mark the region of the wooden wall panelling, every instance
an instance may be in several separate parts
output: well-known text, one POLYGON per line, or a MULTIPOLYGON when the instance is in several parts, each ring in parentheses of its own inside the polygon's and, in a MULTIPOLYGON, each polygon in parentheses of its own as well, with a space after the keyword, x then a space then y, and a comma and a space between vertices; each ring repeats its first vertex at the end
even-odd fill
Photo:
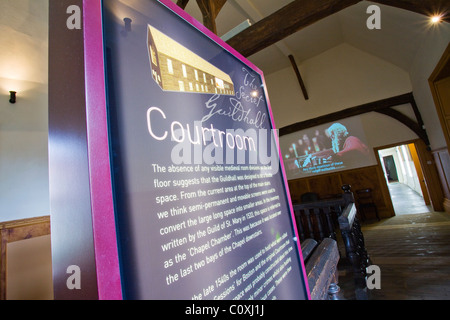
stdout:
POLYGON ((411 156, 412 157, 418 178, 422 192, 423 198, 425 202, 426 206, 431 204, 427 188, 426 187, 425 179, 423 173, 420 163, 416 148, 414 143, 409 143, 408 146, 411 156))
POLYGON ((377 169, 378 177, 378 181, 380 186, 380 190, 382 194, 384 201, 385 207, 381 209, 381 213, 380 214, 381 218, 386 218, 395 216, 395 212, 391 197, 389 190, 382 167, 380 165, 375 169, 377 169))
MULTIPOLYGON (((382 172, 379 171, 377 166, 371 166, 342 172, 341 174, 343 183, 351 185, 352 192, 355 193, 359 189, 371 188, 374 201, 376 203, 379 213, 380 218, 385 218, 393 216, 394 214, 392 206, 390 199, 389 193, 386 195, 384 178, 382 172), (380 179, 380 173, 381 175, 382 179, 380 179)), ((356 203, 358 205, 357 199, 355 195, 356 203)))
POLYGON ((443 148, 438 150, 433 151, 432 153, 434 157, 437 169, 440 179, 443 190, 444 196, 444 200, 443 205, 446 212, 450 212, 450 157, 447 148, 443 148))
POLYGON ((288 181, 289 188, 292 202, 295 203, 300 203, 300 198, 302 194, 310 191, 309 185, 307 179, 295 179, 297 180, 292 180, 288 181))
POLYGON ((450 85, 450 43, 449 43, 441 58, 428 80, 430 88, 432 94, 436 109, 447 144, 447 149, 450 145, 450 95, 449 91, 450 85))
POLYGON ((328 174, 326 175, 322 175, 309 178, 309 183, 311 191, 319 194, 320 198, 326 198, 334 194, 342 194, 343 192, 341 188, 342 184, 340 176, 337 174, 328 174))
POLYGON ((7 230, 5 229, 0 229, 0 261, 0 300, 6 300, 6 266, 7 268, 6 261, 6 250, 8 241, 7 240, 7 230))
POLYGON ((299 203, 301 194, 307 192, 314 192, 318 193, 320 198, 325 198, 330 195, 343 193, 341 186, 345 184, 349 184, 353 192, 359 189, 366 188, 372 188, 374 200, 378 208, 380 217, 385 218, 391 217, 395 215, 388 188, 385 181, 382 169, 378 166, 372 166, 368 167, 360 168, 340 172, 317 176, 298 179, 289 181, 289 185, 292 201, 299 203))
MULTIPOLYGON (((435 104, 436 109, 447 144, 447 150, 450 145, 450 96, 449 92, 450 84, 450 42, 428 80, 431 91, 435 104)), ((433 179, 435 175, 434 170, 440 177, 442 192, 442 205, 440 208, 437 202, 441 202, 439 198, 440 194, 433 195, 433 191, 438 189, 437 183, 430 183, 428 187, 434 211, 441 211, 437 209, 446 210, 444 211, 450 212, 450 201, 448 195, 448 184, 447 184, 444 176, 449 164, 441 162, 440 155, 441 151, 439 149, 437 153, 433 153, 433 159, 435 162, 436 169, 433 170, 432 166, 423 171, 425 176, 429 175, 433 179)), ((429 159, 424 159, 427 161, 432 161, 429 159)), ((420 162, 424 161, 422 158, 420 162)))
POLYGON ((4 222, 0 223, 1 244, 0 261, 0 300, 6 300, 6 277, 7 263, 6 259, 7 255, 6 248, 7 250, 7 244, 12 242, 29 239, 50 234, 50 217, 48 216, 34 218, 17 220, 4 222))
MULTIPOLYGON (((386 218, 395 216, 395 212, 390 193, 388 185, 379 154, 379 150, 391 147, 397 146, 399 144, 394 144, 390 146, 379 147, 374 149, 375 155, 377 162, 376 170, 377 170, 379 184, 380 186, 380 190, 384 198, 385 208, 382 209, 381 218, 386 218)), ((409 142, 404 143, 413 143, 413 141, 409 142)))
POLYGON ((438 171, 441 178, 441 181, 445 197, 450 200, 450 158, 447 147, 439 150, 433 151, 433 153, 438 171))
POLYGON ((444 211, 444 194, 437 167, 434 157, 422 140, 418 140, 414 143, 419 157, 419 161, 424 175, 428 192, 432 206, 434 211, 444 211))

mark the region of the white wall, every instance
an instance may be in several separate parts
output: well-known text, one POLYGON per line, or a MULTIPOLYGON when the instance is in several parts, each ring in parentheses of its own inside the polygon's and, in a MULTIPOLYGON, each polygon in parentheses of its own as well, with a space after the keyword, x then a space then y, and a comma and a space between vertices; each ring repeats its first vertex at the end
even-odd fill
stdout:
POLYGON ((48 159, 47 90, 46 86, 36 84, 36 88, 29 91, 27 97, 23 91, 18 91, 17 104, 10 104, 6 95, 0 95, 0 217, 1 221, 15 220, 46 215, 50 215, 49 202, 48 159))
POLYGON ((48 158, 48 27, 48 0, 1 0, 0 5, 0 42, 2 46, 0 53, 0 221, 4 221, 49 215, 48 158), (17 91, 17 104, 9 104, 9 90, 17 91))

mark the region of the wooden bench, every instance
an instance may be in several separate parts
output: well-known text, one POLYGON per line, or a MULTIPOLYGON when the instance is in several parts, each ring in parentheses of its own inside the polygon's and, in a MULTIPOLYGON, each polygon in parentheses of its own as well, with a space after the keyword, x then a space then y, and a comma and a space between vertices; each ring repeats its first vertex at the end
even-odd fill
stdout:
POLYGON ((370 264, 370 259, 365 247, 364 238, 357 216, 357 211, 353 195, 349 185, 342 186, 344 193, 335 198, 293 205, 299 237, 302 244, 309 239, 314 239, 318 244, 329 238, 333 239, 344 245, 345 249, 345 257, 343 256, 342 262, 349 264, 354 277, 356 299, 360 300, 364 300, 368 299, 368 293, 365 280, 366 276, 366 269, 370 264))
POLYGON ((315 239, 307 239, 301 243, 301 247, 307 275, 311 298, 313 300, 341 300, 339 295, 340 289, 338 285, 338 277, 337 266, 339 259, 339 253, 336 241, 330 238, 326 238, 319 244, 315 239))
POLYGON ((351 203, 345 207, 338 219, 339 226, 346 251, 346 256, 353 270, 355 286, 355 294, 357 300, 367 300, 369 297, 368 290, 366 284, 367 268, 371 263, 370 259, 365 247, 364 236, 363 236, 359 222, 357 218, 357 212, 355 204, 351 203))

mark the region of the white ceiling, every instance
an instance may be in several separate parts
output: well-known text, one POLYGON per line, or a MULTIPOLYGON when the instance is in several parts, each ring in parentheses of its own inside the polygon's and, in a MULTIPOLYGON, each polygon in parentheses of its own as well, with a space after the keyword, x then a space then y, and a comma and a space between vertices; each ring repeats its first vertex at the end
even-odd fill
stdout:
MULTIPOLYGON (((366 21, 370 15, 366 13, 367 6, 375 3, 364 1, 343 10, 316 23, 249 57, 249 59, 267 75, 281 69, 290 67, 289 54, 293 54, 298 64, 344 42, 394 64, 408 72, 424 39, 437 28, 430 28, 428 20, 425 16, 408 11, 378 4, 381 9, 381 30, 369 30, 366 26, 366 21)), ((41 83, 47 83, 48 7, 48 0, 0 0, 0 39, 3 47, 0 53, 0 78, 21 79, 41 83)), ((216 20, 219 37, 247 19, 254 23, 278 10, 294 0, 227 0, 216 20)), ((185 11, 201 22, 202 16, 195 0, 190 0, 185 11)))
MULTIPOLYGON (((430 25, 426 16, 405 10, 366 1, 362 1, 314 24, 249 57, 249 60, 262 70, 266 75, 276 71, 291 66, 288 55, 293 54, 297 63, 301 65, 302 61, 309 59, 342 43, 346 43, 387 61, 409 72, 418 51, 430 31, 435 31, 430 25), (381 30, 369 30, 366 25, 366 21, 371 15, 366 12, 368 7, 373 4, 379 6, 381 10, 381 30)), ((253 23, 275 12, 292 1, 288 0, 228 0, 220 12, 216 20, 218 35, 221 36, 248 18, 253 23)), ((190 0, 185 10, 197 20, 202 21, 201 13, 195 0, 190 0)))
POLYGON ((47 70, 48 60, 48 0, 0 0, 0 78, 32 82, 44 84, 48 82, 47 70))

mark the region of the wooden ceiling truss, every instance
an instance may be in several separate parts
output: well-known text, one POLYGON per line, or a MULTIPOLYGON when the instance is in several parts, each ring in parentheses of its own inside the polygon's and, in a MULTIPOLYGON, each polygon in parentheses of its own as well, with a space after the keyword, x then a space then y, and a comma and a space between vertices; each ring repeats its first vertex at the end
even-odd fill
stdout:
POLYGON ((423 120, 419 111, 412 93, 404 94, 349 108, 308 120, 300 122, 284 127, 279 130, 279 137, 285 135, 310 128, 324 124, 371 112, 377 112, 388 116, 395 119, 403 124, 413 131, 423 141, 429 149, 430 144, 428 136, 424 126, 423 120), (415 116, 415 120, 412 119, 395 109, 396 106, 410 104, 415 116))
MULTIPOLYGON (((318 21, 364 0, 295 0, 279 10, 255 23, 228 40, 228 44, 245 57, 252 55, 318 21)), ((297 123, 280 129, 280 136, 286 134, 318 125, 369 112, 377 112, 393 118, 401 122, 417 134, 429 148, 430 143, 419 112, 412 93, 406 94, 382 100, 343 110, 316 118, 297 123), (410 103, 416 118, 416 122, 392 107, 410 103)), ((399 8, 429 16, 436 14, 443 14, 442 20, 450 23, 450 0, 372 0, 371 2, 399 8)), ((217 34, 215 19, 227 0, 196 0, 203 16, 203 23, 208 29, 217 34)), ((295 72, 304 96, 307 101, 308 94, 293 56, 288 55, 295 72)), ((177 5, 184 9, 190 0, 178 0, 177 5)))

